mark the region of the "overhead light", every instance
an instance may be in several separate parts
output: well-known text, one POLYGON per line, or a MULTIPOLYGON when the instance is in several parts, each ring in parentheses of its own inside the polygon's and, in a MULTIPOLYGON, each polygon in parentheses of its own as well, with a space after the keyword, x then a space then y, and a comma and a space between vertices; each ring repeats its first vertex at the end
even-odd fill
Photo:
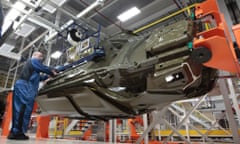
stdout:
POLYGON ((42 0, 21 0, 28 5, 29 5, 35 8, 38 7, 42 0))
POLYGON ((57 7, 56 9, 56 5, 55 7, 54 4, 55 4, 59 7, 60 7, 67 1, 65 0, 49 0, 53 3, 55 3, 52 5, 51 3, 46 3, 43 7, 43 9, 47 11, 52 14, 56 11, 57 7))
POLYGON ((24 10, 25 6, 24 4, 18 1, 15 3, 14 3, 12 7, 7 14, 4 19, 4 21, 2 29, 2 36, 5 32, 15 20, 19 15, 20 17, 21 12, 19 11, 24 10))
POLYGON ((51 54, 51 58, 56 59, 58 59, 62 54, 63 53, 59 51, 55 51, 55 52, 51 54))
POLYGON ((117 17, 119 20, 123 22, 126 21, 135 16, 141 12, 137 7, 133 7, 129 9, 118 16, 117 17))
POLYGON ((14 45, 10 45, 10 44, 5 43, 0 47, 0 51, 3 52, 10 52, 14 49, 14 45))
POLYGON ((29 24, 25 23, 24 23, 18 28, 20 29, 17 29, 15 33, 21 36, 26 37, 30 34, 35 30, 35 27, 29 24))
POLYGON ((43 7, 43 10, 45 10, 50 13, 53 14, 56 10, 57 9, 53 6, 49 4, 45 4, 43 7))
POLYGON ((49 0, 51 1, 60 7, 67 1, 65 0, 49 0))

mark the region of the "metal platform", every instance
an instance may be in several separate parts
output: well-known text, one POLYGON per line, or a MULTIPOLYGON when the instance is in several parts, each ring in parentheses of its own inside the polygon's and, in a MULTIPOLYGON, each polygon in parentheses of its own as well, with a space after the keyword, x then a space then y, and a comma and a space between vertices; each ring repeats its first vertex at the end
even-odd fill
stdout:
POLYGON ((1 136, 0 139, 0 144, 84 144, 82 143, 87 144, 89 143, 94 144, 102 144, 105 142, 100 142, 86 141, 74 140, 58 139, 35 139, 35 138, 30 136, 30 139, 28 140, 9 140, 5 137, 1 136))
MULTIPOLYGON (((207 134, 208 137, 220 138, 223 137, 227 138, 228 137, 232 137, 231 131, 229 130, 205 130, 207 129, 203 130, 198 130, 198 131, 191 129, 187 131, 182 129, 183 130, 178 130, 177 132, 183 136, 197 137, 201 137, 203 136, 198 133, 199 131, 202 134, 207 134)), ((159 130, 161 131, 155 130, 155 135, 158 135, 160 131, 160 135, 163 137, 166 137, 170 135, 172 132, 172 130, 159 130)), ((179 136, 176 134, 172 135, 175 136, 179 136)), ((239 132, 240 134, 240 129, 239 132)))

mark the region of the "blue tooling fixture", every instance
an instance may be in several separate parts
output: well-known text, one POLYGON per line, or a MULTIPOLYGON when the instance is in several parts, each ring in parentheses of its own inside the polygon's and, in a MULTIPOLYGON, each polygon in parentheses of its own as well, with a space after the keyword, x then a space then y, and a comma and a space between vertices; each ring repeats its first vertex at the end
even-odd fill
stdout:
MULTIPOLYGON (((101 25, 98 26, 98 30, 95 32, 90 31, 86 29, 79 25, 74 24, 70 26, 70 29, 74 27, 74 28, 78 27, 76 28, 81 31, 83 35, 80 39, 80 36, 79 38, 81 42, 86 40, 90 38, 95 38, 96 40, 95 44, 93 46, 91 42, 89 42, 89 45, 83 49, 80 53, 83 53, 90 49, 93 49, 93 52, 88 55, 85 56, 69 64, 63 66, 59 66, 55 69, 59 72, 63 71, 77 65, 79 65, 95 59, 100 58, 105 56, 105 52, 104 47, 99 46, 100 40, 101 25)), ((67 39, 67 36, 63 34, 67 32, 62 32, 58 34, 62 37, 66 39, 67 39)), ((62 52, 66 52, 68 50, 66 49, 62 52)))

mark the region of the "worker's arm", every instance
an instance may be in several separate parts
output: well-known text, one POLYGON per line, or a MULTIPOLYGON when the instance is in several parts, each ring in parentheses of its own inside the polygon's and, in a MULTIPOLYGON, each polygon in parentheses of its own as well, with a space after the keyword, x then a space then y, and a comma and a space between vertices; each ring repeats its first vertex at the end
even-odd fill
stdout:
POLYGON ((32 59, 32 61, 31 59, 32 65, 35 71, 40 72, 46 73, 47 74, 53 76, 55 75, 54 70, 55 69, 51 69, 51 68, 47 66, 42 64, 40 60, 36 59, 32 59))

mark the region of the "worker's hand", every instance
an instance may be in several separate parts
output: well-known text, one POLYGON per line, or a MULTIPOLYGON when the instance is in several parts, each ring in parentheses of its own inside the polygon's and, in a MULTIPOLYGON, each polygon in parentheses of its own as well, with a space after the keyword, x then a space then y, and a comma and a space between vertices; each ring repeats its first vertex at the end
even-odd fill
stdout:
POLYGON ((48 83, 48 81, 52 80, 54 78, 50 77, 44 81, 43 82, 44 85, 48 83))
POLYGON ((49 78, 45 80, 40 82, 39 85, 39 86, 38 90, 42 89, 48 82, 49 81, 53 78, 51 77, 49 77, 49 78))
POLYGON ((57 74, 56 70, 53 69, 52 72, 55 77, 57 74))

